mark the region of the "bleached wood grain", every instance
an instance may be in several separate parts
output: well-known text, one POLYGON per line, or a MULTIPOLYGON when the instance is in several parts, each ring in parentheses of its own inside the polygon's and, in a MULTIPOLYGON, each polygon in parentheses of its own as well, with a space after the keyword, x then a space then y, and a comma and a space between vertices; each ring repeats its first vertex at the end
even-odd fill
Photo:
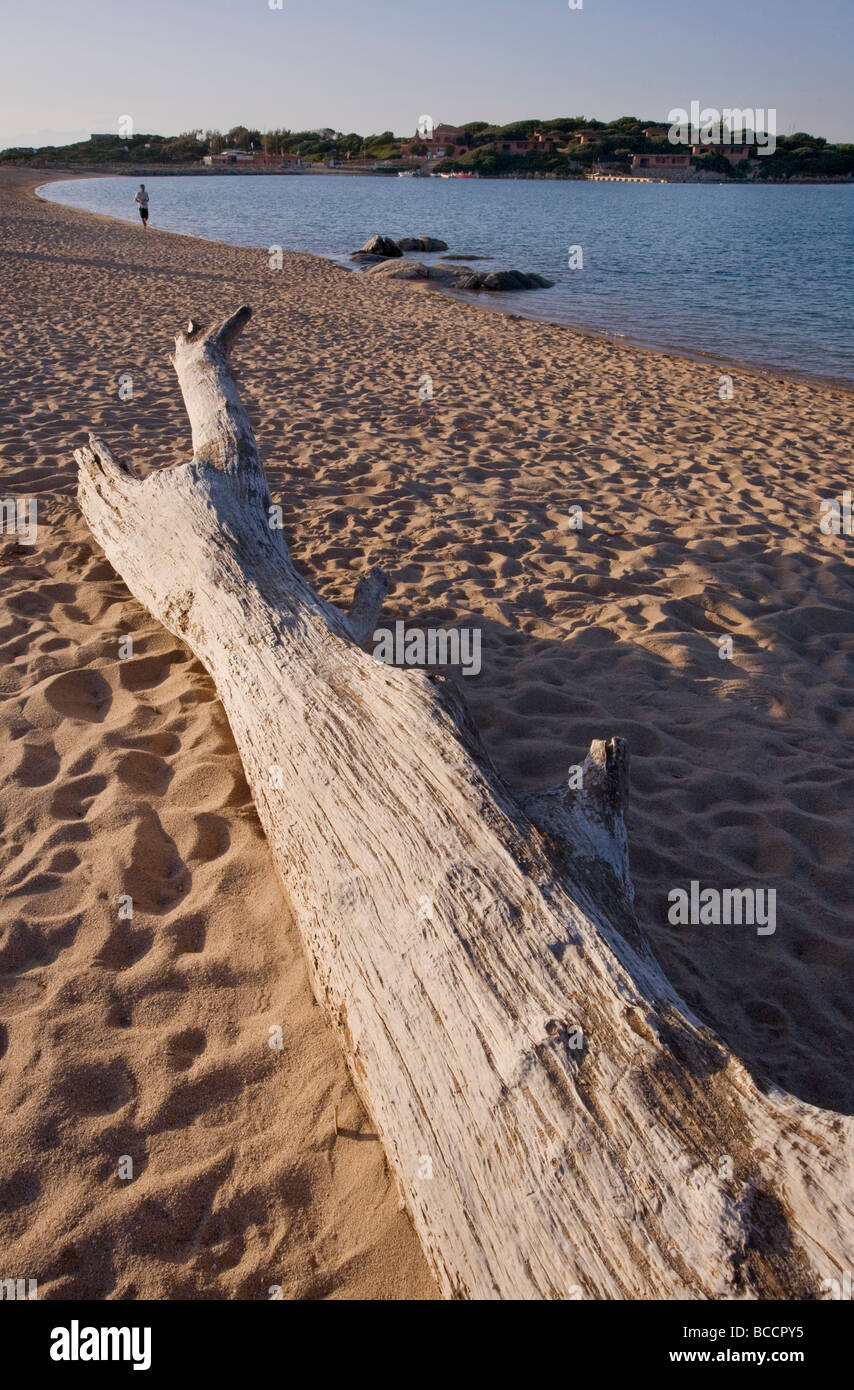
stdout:
POLYGON ((582 794, 559 790, 517 803, 492 767, 461 701, 441 679, 377 663, 361 647, 376 622, 388 580, 377 570, 360 581, 349 616, 321 598, 294 567, 281 532, 268 525, 269 492, 250 424, 229 367, 229 350, 250 315, 246 307, 209 333, 193 324, 177 338, 174 362, 192 428, 193 461, 139 480, 96 439, 78 452, 80 505, 93 534, 132 593, 205 663, 224 705, 276 866, 302 936, 315 992, 335 1029, 443 1294, 473 1298, 569 1298, 800 1297, 818 1293, 821 1279, 852 1268, 852 1120, 820 1111, 780 1093, 765 1094, 678 998, 645 945, 632 911, 623 812, 628 772, 626 750, 619 741, 596 741, 587 760, 582 794))

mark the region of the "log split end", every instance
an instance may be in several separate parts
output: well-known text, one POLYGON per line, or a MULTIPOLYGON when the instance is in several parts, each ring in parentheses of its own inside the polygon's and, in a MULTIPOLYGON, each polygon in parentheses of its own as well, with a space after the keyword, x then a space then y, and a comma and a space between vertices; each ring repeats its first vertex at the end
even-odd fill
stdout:
POLYGON ((361 647, 372 636, 390 586, 389 574, 376 565, 358 581, 347 617, 348 624, 355 643, 361 647))
POLYGON ((217 347, 227 353, 243 328, 252 316, 252 307, 245 303, 231 315, 222 321, 216 328, 206 331, 199 321, 191 317, 186 328, 175 337, 176 352, 173 362, 182 351, 192 346, 217 347))
POLYGON ((565 785, 521 798, 522 808, 536 827, 563 847, 572 858, 590 861, 601 860, 614 874, 622 892, 629 902, 633 902, 634 892, 629 873, 628 842, 624 816, 628 801, 629 773, 629 753, 627 740, 619 737, 593 740, 581 768, 577 785, 565 785))
POLYGON ((93 433, 89 435, 89 445, 74 450, 74 457, 78 465, 79 479, 82 483, 84 475, 97 483, 106 481, 113 483, 135 483, 139 481, 131 471, 128 465, 116 458, 105 443, 93 433))

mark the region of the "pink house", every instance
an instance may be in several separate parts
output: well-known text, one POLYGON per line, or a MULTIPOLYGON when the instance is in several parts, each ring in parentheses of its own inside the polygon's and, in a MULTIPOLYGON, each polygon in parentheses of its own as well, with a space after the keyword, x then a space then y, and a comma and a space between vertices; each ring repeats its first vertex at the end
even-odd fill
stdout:
POLYGON ((753 153, 752 146, 744 144, 715 144, 705 145, 692 145, 692 154, 696 157, 711 153, 721 155, 733 166, 744 159, 749 159, 753 153))
POLYGON ((208 166, 233 165, 243 165, 279 167, 286 164, 300 166, 302 162, 298 155, 290 153, 268 153, 257 151, 226 150, 219 153, 205 156, 203 162, 208 166))
POLYGON ((639 154, 633 155, 631 164, 632 170, 663 171, 682 168, 689 169, 691 165, 691 154, 686 151, 678 153, 661 153, 639 154))
POLYGON ((426 148, 428 158, 437 158, 449 156, 455 152, 464 152, 468 147, 468 137, 464 129, 446 124, 438 124, 424 134, 416 133, 412 139, 401 145, 401 154, 413 155, 418 147, 422 146, 426 148))

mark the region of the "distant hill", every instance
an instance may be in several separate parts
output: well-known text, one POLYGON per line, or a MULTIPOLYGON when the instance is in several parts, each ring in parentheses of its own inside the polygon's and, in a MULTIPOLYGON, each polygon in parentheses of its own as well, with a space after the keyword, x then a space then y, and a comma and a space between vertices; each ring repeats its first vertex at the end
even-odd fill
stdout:
MULTIPOLYGON (((425 157, 430 146, 413 137, 398 138, 390 131, 367 136, 328 129, 295 132, 283 129, 262 132, 238 126, 228 131, 185 132, 176 136, 93 134, 88 140, 69 145, 6 149, 0 153, 0 161, 64 167, 107 167, 197 166, 206 156, 230 149, 300 156, 301 162, 355 167, 414 162, 425 157)), ((628 116, 607 123, 580 116, 546 120, 524 119, 500 127, 478 120, 459 127, 446 156, 430 160, 431 170, 477 172, 485 176, 581 176, 600 164, 616 172, 629 171, 633 155, 673 152, 663 124, 628 116)), ((722 154, 706 151, 692 158, 693 167, 731 179, 854 178, 854 144, 829 144, 824 138, 802 132, 777 138, 775 153, 731 164, 722 154)))

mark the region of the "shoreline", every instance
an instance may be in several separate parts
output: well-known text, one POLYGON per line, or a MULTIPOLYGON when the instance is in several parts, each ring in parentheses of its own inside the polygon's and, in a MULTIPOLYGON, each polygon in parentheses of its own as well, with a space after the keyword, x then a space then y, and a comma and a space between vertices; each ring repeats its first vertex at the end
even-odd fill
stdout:
MULTIPOLYGON (((662 356, 720 369, 722 373, 752 374, 764 379, 825 387, 854 397, 854 382, 809 371, 754 363, 710 353, 701 349, 691 350, 637 338, 583 324, 568 324, 519 307, 504 308, 501 303, 482 299, 481 295, 467 294, 439 285, 419 286, 415 283, 408 288, 421 293, 428 289, 454 301, 509 318, 543 324, 586 338, 633 350, 652 352, 662 356)), ((54 202, 48 198, 41 198, 39 189, 55 182, 66 182, 81 178, 102 178, 135 177, 135 171, 125 175, 112 172, 95 174, 76 172, 69 177, 64 173, 28 185, 29 192, 41 201, 65 208, 80 215, 104 220, 122 225, 136 225, 131 217, 126 219, 54 202)), ((260 248, 207 238, 188 233, 150 227, 148 232, 157 231, 164 235, 182 237, 207 244, 253 251, 260 248)), ((307 255, 356 275, 363 273, 357 266, 350 266, 335 257, 299 250, 285 250, 284 255, 307 255)), ((252 177, 267 177, 267 171, 253 172, 252 177)), ((36 171, 27 169, 20 171, 30 175, 36 171)), ((199 174, 210 174, 208 170, 199 170, 199 174)), ((158 175, 149 171, 149 177, 158 175)))
MULTIPOLYGON (((106 169, 102 165, 84 166, 76 165, 66 166, 67 173, 80 176, 133 177, 180 176, 276 177, 303 174, 339 176, 396 177, 399 172, 415 172, 411 170, 334 167, 311 165, 288 169, 232 167, 222 166, 211 168, 195 165, 150 165, 139 164, 129 168, 118 166, 106 169)), ((493 174, 478 172, 477 179, 485 181, 536 181, 580 183, 602 181, 613 181, 633 183, 671 183, 679 185, 715 184, 744 187, 828 186, 832 187, 854 183, 854 176, 816 178, 795 176, 784 179, 761 178, 757 179, 717 177, 713 175, 683 179, 650 176, 534 173, 528 174, 507 173, 493 174)), ((10 161, 1 168, 30 169, 35 166, 10 161)), ((44 169, 56 170, 58 166, 50 165, 44 169)))

